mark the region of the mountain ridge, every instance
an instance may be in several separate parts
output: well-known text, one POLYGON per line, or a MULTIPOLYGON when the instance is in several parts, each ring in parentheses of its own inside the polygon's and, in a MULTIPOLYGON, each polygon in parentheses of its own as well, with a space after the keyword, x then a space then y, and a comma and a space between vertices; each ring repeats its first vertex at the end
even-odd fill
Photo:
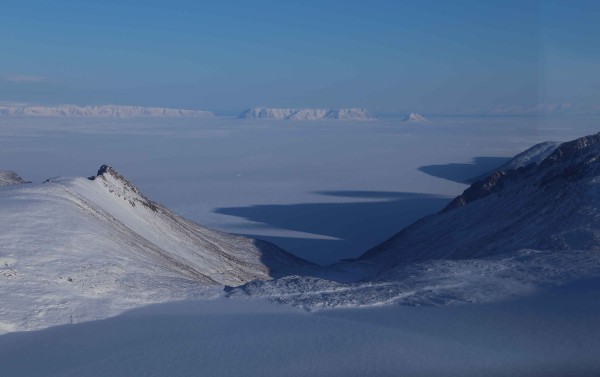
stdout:
POLYGON ((520 249, 542 249, 563 250, 600 248, 600 218, 595 215, 595 208, 600 208, 599 181, 595 178, 600 175, 600 133, 563 143, 538 164, 533 163, 515 170, 496 171, 485 179, 474 183, 445 207, 441 212, 424 218, 404 229, 388 240, 364 253, 359 259, 390 265, 421 260, 445 258, 472 258, 495 255, 520 249))
POLYGON ((314 265, 288 253, 268 242, 208 229, 183 218, 144 196, 141 191, 109 165, 103 165, 95 176, 88 178, 52 178, 41 184, 17 185, 0 188, 0 267, 0 295, 4 298, 0 310, 0 332, 38 328, 52 325, 103 318, 140 305, 218 295, 224 285, 234 286, 258 279, 269 279, 314 265))

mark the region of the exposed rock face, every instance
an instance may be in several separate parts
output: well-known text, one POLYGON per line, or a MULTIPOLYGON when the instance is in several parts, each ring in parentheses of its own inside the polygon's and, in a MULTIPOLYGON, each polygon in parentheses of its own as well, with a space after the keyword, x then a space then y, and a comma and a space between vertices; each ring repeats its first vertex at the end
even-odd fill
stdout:
POLYGON ((31 182, 23 180, 20 176, 13 172, 9 171, 0 171, 0 186, 7 186, 11 185, 27 183, 31 183, 31 182))
POLYGON ((146 207, 155 212, 158 212, 159 205, 145 197, 138 188, 126 179, 110 166, 106 165, 102 165, 99 169, 96 176, 92 176, 87 179, 92 180, 100 179, 107 189, 112 193, 127 200, 133 207, 137 203, 146 207), (113 182, 117 182, 120 184, 116 186, 113 182))
MULTIPOLYGON (((576 179, 581 178, 587 174, 594 174, 598 169, 597 164, 589 165, 596 161, 600 155, 600 133, 598 134, 584 137, 552 147, 552 141, 537 145, 531 148, 540 148, 547 151, 548 147, 552 149, 546 158, 539 164, 532 162, 515 170, 498 170, 482 180, 475 182, 459 196, 446 206, 443 211, 451 210, 487 196, 503 189, 510 181, 515 180, 531 179, 530 184, 535 184, 539 186, 544 186, 552 183, 558 179, 576 179)), ((523 153, 532 152, 528 150, 515 157, 514 165, 519 166, 518 161, 522 161, 523 153)))

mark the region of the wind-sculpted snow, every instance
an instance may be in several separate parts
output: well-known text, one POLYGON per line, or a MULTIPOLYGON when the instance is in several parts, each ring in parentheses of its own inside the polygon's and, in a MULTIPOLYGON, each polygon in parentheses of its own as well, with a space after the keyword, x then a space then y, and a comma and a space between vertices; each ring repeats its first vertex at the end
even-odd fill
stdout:
POLYGON ((268 279, 309 264, 266 242, 206 229, 176 215, 159 204, 147 199, 139 190, 109 166, 102 166, 97 175, 91 178, 53 179, 41 184, 0 188, 0 294, 2 301, 0 308, 0 332, 38 328, 52 325, 103 318, 143 304, 212 296, 224 285, 239 285, 255 279, 268 279))
POLYGON ((240 119, 260 119, 283 120, 320 120, 324 119, 341 120, 374 120, 375 118, 365 109, 354 108, 346 109, 302 109, 268 108, 252 108, 244 111, 237 117, 240 119))
POLYGON ((11 117, 111 117, 118 118, 141 117, 184 117, 215 118, 214 114, 209 111, 148 107, 108 105, 90 106, 61 105, 59 106, 10 106, 0 107, 0 116, 11 117))
POLYGON ((26 181, 21 177, 15 173, 10 171, 0 171, 0 186, 6 186, 18 184, 29 183, 31 182, 26 181))
MULTIPOLYGON (((521 250, 514 253, 487 258, 459 260, 435 260, 398 265, 380 272, 376 278, 365 279, 354 282, 340 282, 329 280, 327 274, 323 274, 319 277, 291 276, 269 281, 256 281, 228 290, 227 297, 262 297, 275 302, 293 305, 312 311, 326 308, 376 306, 387 304, 396 304, 413 306, 432 305, 446 305, 458 303, 480 303, 497 301, 513 296, 530 294, 539 287, 563 284, 575 280, 600 276, 600 253, 595 251, 584 251, 576 250, 566 253, 558 251, 521 250)), ((360 269, 357 263, 337 265, 338 272, 345 269, 349 275, 360 269)), ((364 265, 365 270, 370 270, 372 266, 364 265)))

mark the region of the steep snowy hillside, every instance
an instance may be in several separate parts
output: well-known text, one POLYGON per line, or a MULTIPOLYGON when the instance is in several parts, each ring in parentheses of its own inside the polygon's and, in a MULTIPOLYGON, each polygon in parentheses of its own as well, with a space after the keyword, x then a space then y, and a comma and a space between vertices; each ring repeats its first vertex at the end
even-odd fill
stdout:
POLYGON ((0 189, 0 294, 0 332, 102 318, 142 304, 206 296, 213 286, 238 285, 256 279, 268 279, 309 264, 266 242, 206 229, 180 217, 142 195, 140 191, 110 167, 104 165, 93 178, 53 179, 41 184, 8 186, 0 189))
POLYGON ((0 186, 6 186, 25 183, 30 183, 30 182, 23 180, 20 176, 13 172, 9 171, 0 171, 0 186))
POLYGON ((374 120, 375 118, 365 109, 291 109, 269 108, 252 108, 244 111, 238 116, 238 119, 262 119, 285 120, 317 120, 326 119, 349 120, 374 120))
POLYGON ((405 122, 428 122, 428 120, 424 117, 417 113, 411 113, 405 117, 402 121, 405 122))
POLYGON ((379 305, 389 303, 412 305, 444 305, 459 302, 487 302, 535 292, 539 287, 563 284, 578 279, 600 277, 600 133, 562 144, 538 165, 534 163, 516 170, 500 171, 474 184, 439 213, 429 216, 406 228, 386 242, 375 247, 356 260, 338 264, 310 276, 290 276, 263 282, 251 282, 231 290, 227 295, 235 297, 261 297, 310 309, 379 305))
POLYGON ((114 117, 118 118, 137 117, 190 117, 213 118, 214 114, 209 111, 189 110, 166 108, 108 105, 88 106, 62 105, 49 107, 39 106, 22 106, 0 107, 0 116, 15 117, 114 117))
POLYGON ((478 180, 483 180, 495 172, 500 171, 515 170, 519 168, 524 167, 532 163, 538 164, 552 153, 561 143, 553 141, 547 141, 535 145, 518 154, 507 162, 495 169, 485 174, 469 180, 469 182, 474 182, 478 180))
POLYGON ((562 144, 538 165, 531 164, 516 170, 498 171, 481 181, 476 182, 461 195, 455 199, 440 213, 425 218, 405 229, 389 240, 364 254, 360 259, 388 267, 407 262, 435 259, 456 259, 486 257, 526 249, 551 250, 597 250, 600 245, 600 133, 562 144))
POLYGON ((519 168, 524 167, 532 163, 538 164, 552 153, 561 143, 553 141, 547 141, 535 145, 520 153, 497 169, 495 170, 515 170, 519 168))

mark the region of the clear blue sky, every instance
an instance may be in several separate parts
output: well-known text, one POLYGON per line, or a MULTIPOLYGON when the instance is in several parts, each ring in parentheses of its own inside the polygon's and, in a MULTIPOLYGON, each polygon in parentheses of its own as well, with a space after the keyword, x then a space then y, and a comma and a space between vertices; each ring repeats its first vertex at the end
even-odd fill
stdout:
POLYGON ((600 98, 600 2, 590 1, 351 1, 218 1, 52 1, 2 0, 0 7, 0 102, 150 105, 214 110, 223 113, 232 113, 250 106, 292 107, 366 107, 378 112, 402 112, 411 111, 456 113, 482 111, 498 106, 530 106, 540 102, 570 102, 594 106, 600 98))

